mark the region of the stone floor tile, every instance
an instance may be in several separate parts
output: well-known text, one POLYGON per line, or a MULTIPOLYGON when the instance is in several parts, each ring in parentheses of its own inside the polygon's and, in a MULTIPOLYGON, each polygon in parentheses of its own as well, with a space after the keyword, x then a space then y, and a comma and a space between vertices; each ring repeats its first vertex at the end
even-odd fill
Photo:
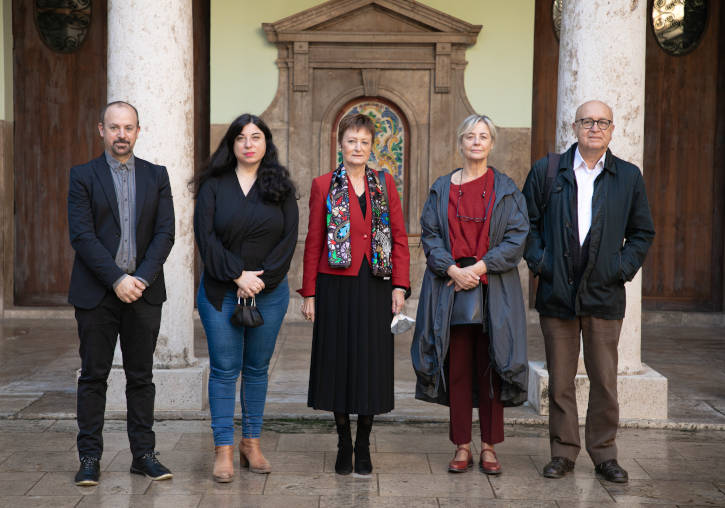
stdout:
POLYGON ((378 496, 373 493, 361 492, 356 493, 342 493, 332 496, 321 496, 319 507, 324 508, 354 507, 387 508, 438 508, 438 504, 435 498, 431 497, 427 498, 423 497, 386 497, 378 496))
POLYGON ((190 495, 168 495, 158 496, 148 495, 105 494, 101 495, 95 495, 85 496, 77 506, 79 508, 197 508, 202 498, 202 494, 190 495))
POLYGON ((265 450, 264 454, 272 466, 273 472, 289 472, 312 473, 323 472, 325 464, 325 452, 277 452, 273 451, 267 452, 265 450))
POLYGON ((438 498, 440 508, 483 508, 496 507, 519 508, 557 508, 557 503, 553 501, 527 500, 517 500, 517 501, 493 499, 481 499, 459 498, 438 498))
MULTIPOLYGON (((628 473, 630 479, 649 479, 651 478, 647 471, 633 458, 619 458, 618 462, 628 473)), ((574 478, 596 478, 594 465, 588 456, 585 455, 578 458, 573 474, 574 478)), ((536 468, 538 476, 541 477, 543 469, 551 459, 548 455, 544 456, 532 456, 531 458, 536 468)))
MULTIPOLYGON (((39 418, 67 418, 76 414, 76 395, 75 391, 46 391, 42 396, 17 413, 18 417, 26 419, 39 418)), ((55 387, 49 387, 50 390, 55 387)))
POLYGON ((531 499, 532 492, 536 493, 537 499, 546 500, 564 500, 609 501, 613 500, 598 480, 586 478, 576 478, 572 476, 555 480, 540 478, 523 480, 513 475, 503 475, 496 477, 490 477, 492 486, 497 498, 510 500, 521 499, 531 499))
MULTIPOLYGON (((426 455, 410 453, 406 454, 394 453, 384 453, 378 452, 371 454, 372 463, 375 473, 413 473, 430 474, 431 470, 426 455)), ((336 452, 325 452, 325 472, 333 472, 337 454, 336 452)))
MULTIPOLYGON (((55 420, 48 419, 38 420, 10 420, 4 419, 0 421, 0 433, 15 432, 41 432, 51 427, 55 422, 55 420)), ((2 410, 0 410, 0 415, 6 416, 8 415, 3 415, 2 410)))
POLYGON ((144 494, 152 481, 145 477, 129 473, 103 472, 100 478, 100 482, 97 486, 83 487, 74 485, 74 472, 51 472, 45 474, 28 493, 28 495, 46 496, 57 495, 63 496, 86 495, 129 494, 144 494))
MULTIPOLYGON (((497 454, 503 470, 505 474, 514 474, 518 477, 529 478, 539 477, 539 473, 528 455, 511 455, 497 454)), ((452 452, 444 454, 438 454, 428 453, 429 461, 433 474, 443 474, 448 472, 448 465, 454 454, 452 452)), ((474 467, 472 471, 477 474, 481 474, 478 466, 479 454, 474 454, 474 467)))
POLYGON ((0 470, 2 470, 2 463, 12 455, 15 452, 2 450, 1 452, 0 450, 0 470))
MULTIPOLYGON (((0 495, 15 496, 22 496, 32 488, 40 479, 43 476, 43 472, 0 472, 0 495)), ((1 504, 0 504, 0 506, 6 506, 1 504)))
POLYGON ((701 481, 712 481, 725 479, 725 458, 719 459, 714 458, 709 460, 676 460, 672 461, 653 459, 635 459, 648 474, 651 479, 658 480, 701 481))
MULTIPOLYGON (((176 450, 165 451, 160 452, 157 457, 159 461, 173 472, 202 472, 211 471, 214 460, 213 451, 185 450, 180 451, 176 450)), ((128 472, 133 459, 130 450, 123 450, 118 452, 107 468, 108 471, 119 472, 128 472)))
POLYGON ((77 471, 79 466, 78 454, 74 451, 58 452, 30 451, 26 452, 13 452, 9 458, 0 464, 0 471, 37 471, 41 472, 60 471, 77 471))
POLYGON ((635 503, 620 503, 613 501, 608 502, 600 501, 596 502, 574 501, 560 501, 557 502, 559 508, 599 508, 603 507, 620 508, 684 508, 683 505, 669 504, 665 504, 655 503, 657 504, 633 502, 635 503))
POLYGON ((210 468, 207 473, 191 472, 184 472, 174 473, 174 477, 168 481, 152 482, 146 494, 155 496, 174 495, 207 494, 232 495, 262 494, 268 475, 263 475, 246 472, 236 472, 233 482, 227 483, 218 483, 213 480, 210 468))
POLYGON ((518 436, 509 438, 495 446, 497 453, 507 455, 548 455, 550 452, 549 437, 522 437, 518 436))
POLYGON ((368 479, 355 477, 351 475, 343 476, 332 473, 300 474, 281 473, 270 474, 264 489, 264 495, 277 494, 311 496, 319 495, 324 496, 330 496, 342 492, 356 493, 361 492, 376 492, 378 483, 375 475, 368 479))
POLYGON ((290 434, 280 435, 277 447, 277 451, 284 452, 325 451, 337 451, 337 434, 333 432, 329 434, 290 434))
POLYGON ((411 434, 393 433, 390 432, 386 433, 381 432, 376 434, 376 444, 378 452, 411 453, 441 453, 454 451, 456 447, 450 442, 447 431, 445 433, 440 432, 425 434, 409 433, 411 434))
POLYGON ((61 496, 57 495, 45 496, 10 496, 0 495, 0 506, 11 508, 69 508, 76 507, 82 498, 81 496, 61 496))
POLYGON ((380 496, 408 496, 412 493, 422 497, 461 497, 494 498, 494 494, 487 476, 482 474, 446 474, 417 475, 405 474, 379 474, 380 496))
POLYGON ((4 433, 0 434, 0 450, 7 451, 29 451, 33 450, 52 451, 68 451, 75 448, 76 442, 76 438, 75 434, 58 433, 42 433, 42 439, 40 433, 16 432, 14 433, 4 433))
POLYGON ((644 439, 640 438, 633 439, 628 438, 624 439, 617 439, 617 449, 619 458, 629 458, 681 460, 684 457, 673 447, 673 443, 667 439, 654 439, 650 438, 644 439))
POLYGON ((198 508, 237 508, 241 507, 248 508, 318 508, 319 500, 317 496, 250 495, 248 494, 241 495, 237 494, 232 495, 210 494, 205 494, 198 508))
POLYGON ((692 443, 673 442, 670 446, 677 452, 687 459, 720 458, 720 459, 725 458, 725 443, 714 443, 708 442, 692 443))
POLYGON ((630 480, 629 484, 615 484, 607 482, 602 483, 611 496, 619 503, 668 503, 719 506, 725 506, 725 494, 712 483, 708 482, 701 482, 650 480, 630 480))

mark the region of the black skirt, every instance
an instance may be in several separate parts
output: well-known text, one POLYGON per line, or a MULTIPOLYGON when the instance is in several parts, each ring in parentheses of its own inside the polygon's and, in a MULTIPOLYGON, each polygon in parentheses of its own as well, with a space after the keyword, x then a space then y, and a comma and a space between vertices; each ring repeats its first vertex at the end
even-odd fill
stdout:
POLYGON ((316 409, 343 413, 372 415, 390 412, 394 407, 394 343, 390 328, 392 317, 392 282, 372 275, 367 259, 364 257, 357 277, 325 274, 318 274, 316 287, 315 312, 308 397, 308 406, 316 409))

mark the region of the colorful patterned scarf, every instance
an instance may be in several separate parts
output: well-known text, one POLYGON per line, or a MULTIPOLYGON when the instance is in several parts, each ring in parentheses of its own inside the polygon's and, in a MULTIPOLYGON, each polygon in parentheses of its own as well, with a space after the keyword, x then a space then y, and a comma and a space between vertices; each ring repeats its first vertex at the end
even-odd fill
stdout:
MULTIPOLYGON (((347 176, 345 166, 341 164, 333 173, 329 192, 326 202, 326 212, 328 255, 328 261, 331 267, 346 268, 350 266, 352 261, 350 237, 350 209, 347 176)), ((370 198, 372 211, 371 257, 373 275, 380 277, 390 277, 392 273, 391 253, 392 249, 392 235, 390 225, 389 208, 386 195, 375 171, 366 166, 365 171, 370 198)))

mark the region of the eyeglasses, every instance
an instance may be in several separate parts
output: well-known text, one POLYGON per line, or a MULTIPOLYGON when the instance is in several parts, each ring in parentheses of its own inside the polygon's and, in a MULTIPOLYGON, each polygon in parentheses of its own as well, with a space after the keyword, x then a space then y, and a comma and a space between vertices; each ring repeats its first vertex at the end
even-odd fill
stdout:
POLYGON ((586 129, 590 129, 596 124, 600 130, 605 131, 609 128, 613 121, 608 119, 603 119, 595 120, 591 118, 583 118, 578 120, 574 123, 579 123, 582 128, 586 129))
MULTIPOLYGON (((459 186, 457 201, 456 206, 456 217, 459 221, 464 222, 472 222, 483 223, 486 221, 487 213, 492 198, 490 196, 488 203, 485 207, 483 211, 483 217, 469 217, 464 215, 460 215, 459 211, 461 196, 462 198, 463 192, 459 186)), ((484 191, 481 196, 485 200, 486 191, 484 191)))

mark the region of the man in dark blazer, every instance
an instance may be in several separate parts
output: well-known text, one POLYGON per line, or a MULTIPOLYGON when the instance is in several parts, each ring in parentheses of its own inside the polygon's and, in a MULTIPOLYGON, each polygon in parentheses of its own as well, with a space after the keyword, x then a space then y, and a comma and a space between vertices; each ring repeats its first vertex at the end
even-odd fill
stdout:
POLYGON ((103 449, 102 434, 106 401, 107 379, 111 369, 116 342, 119 335, 126 379, 127 428, 133 459, 130 472, 145 475, 155 480, 171 478, 172 474, 156 459, 153 420, 155 389, 152 378, 153 357, 160 325, 162 304, 166 298, 162 266, 174 243, 174 214, 169 178, 165 168, 133 156, 133 148, 140 130, 136 108, 120 101, 108 104, 103 110, 98 126, 106 152, 96 159, 71 169, 68 199, 69 237, 75 254, 68 301, 74 306, 80 341, 81 373, 78 380, 77 407, 78 436, 77 444, 81 466, 75 478, 76 485, 97 485, 100 474, 100 461, 103 449))

